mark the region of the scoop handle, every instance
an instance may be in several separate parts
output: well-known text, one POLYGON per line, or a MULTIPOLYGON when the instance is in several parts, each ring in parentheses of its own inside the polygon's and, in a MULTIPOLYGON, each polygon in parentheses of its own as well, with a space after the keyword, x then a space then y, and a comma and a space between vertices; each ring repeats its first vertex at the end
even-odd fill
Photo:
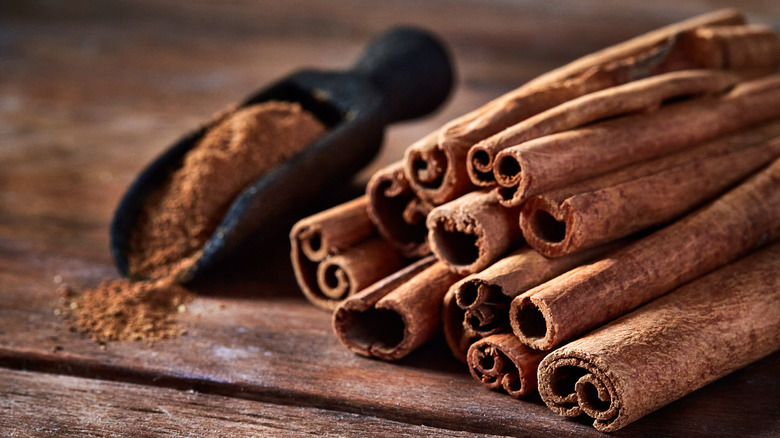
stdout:
POLYGON ((448 52, 442 43, 429 32, 413 27, 397 27, 381 34, 371 41, 353 68, 352 72, 366 75, 385 97, 389 114, 389 121, 393 122, 420 117, 434 111, 447 97, 453 84, 453 73, 448 52))

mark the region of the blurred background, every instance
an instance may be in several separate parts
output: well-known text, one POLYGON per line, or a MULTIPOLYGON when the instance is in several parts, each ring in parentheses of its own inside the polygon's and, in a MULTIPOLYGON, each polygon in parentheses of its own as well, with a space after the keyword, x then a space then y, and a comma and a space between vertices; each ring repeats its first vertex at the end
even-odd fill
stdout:
MULTIPOLYGON (((179 137, 214 113, 274 80, 302 67, 329 69, 348 68, 371 37, 397 23, 422 26, 438 34, 450 48, 457 69, 458 83, 450 99, 438 113, 424 120, 396 125, 388 131, 385 149, 360 178, 401 157, 404 148, 447 121, 465 113, 541 74, 577 57, 660 26, 734 4, 725 0, 672 0, 642 1, 592 0, 567 1, 455 0, 266 0, 262 1, 84 0, 54 1, 0 1, 0 228, 25 217, 64 245, 79 228, 82 247, 92 248, 92 257, 106 257, 106 227, 119 198, 138 171, 179 137)), ((736 2, 750 20, 780 29, 780 2, 773 0, 747 0, 736 2)))

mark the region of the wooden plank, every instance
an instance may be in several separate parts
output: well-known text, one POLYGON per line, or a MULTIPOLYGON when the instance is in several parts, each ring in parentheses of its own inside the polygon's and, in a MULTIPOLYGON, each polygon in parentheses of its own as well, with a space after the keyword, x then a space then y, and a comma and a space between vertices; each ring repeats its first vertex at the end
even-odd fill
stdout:
MULTIPOLYGON (((14 367, 171 387, 301 406, 332 409, 375 416, 403 422, 486 433, 515 435, 529 433, 539 436, 572 433, 582 436, 598 436, 589 425, 555 416, 535 397, 523 402, 484 389, 470 378, 463 366, 451 359, 442 343, 432 344, 396 365, 354 356, 338 344, 331 332, 329 315, 312 308, 282 278, 278 283, 247 278, 239 265, 202 291, 210 295, 197 298, 183 315, 188 334, 182 338, 152 343, 113 343, 104 348, 68 330, 67 324, 53 313, 59 302, 50 278, 40 278, 11 262, 9 273, 3 272, 4 307, 0 311, 0 363, 14 367)), ((775 415, 780 396, 777 389, 780 354, 775 354, 625 428, 620 436, 642 436, 649 432, 668 435, 685 432, 696 435, 725 436, 760 434, 779 430, 775 415)), ((44 253, 30 253, 44 270, 55 270, 61 261, 44 253)))
POLYGON ((310 435, 360 436, 370 431, 371 436, 384 437, 414 436, 449 437, 493 436, 395 422, 375 417, 321 409, 279 405, 186 391, 150 387, 141 385, 21 371, 4 371, 0 389, 0 429, 5 437, 24 436, 47 436, 74 437, 87 435, 93 437, 137 436, 154 437, 229 436, 267 436, 280 437, 310 435))
MULTIPOLYGON (((84 288, 116 275, 108 254, 107 229, 113 208, 135 174, 157 153, 213 112, 275 78, 306 64, 338 69, 351 63, 370 35, 394 23, 410 22, 434 29, 451 42, 462 75, 458 92, 444 110, 433 118, 392 128, 387 135, 387 147, 371 169, 399 158, 404 147, 450 119, 573 57, 702 10, 696 3, 666 0, 651 6, 648 2, 623 9, 599 0, 540 3, 348 0, 296 3, 301 8, 290 8, 288 1, 236 2, 224 8, 205 2, 182 7, 174 1, 103 2, 81 0, 59 4, 0 4, 0 134, 0 363, 9 366, 239 397, 285 405, 292 409, 330 409, 402 422, 475 432, 537 436, 598 435, 588 424, 555 417, 536 399, 520 402, 480 388, 439 342, 395 365, 356 357, 341 347, 331 333, 329 317, 305 303, 293 282, 284 241, 246 251, 234 265, 198 289, 204 294, 193 302, 183 316, 189 335, 162 343, 110 343, 105 350, 69 330, 67 323, 53 313, 61 301, 56 289, 60 281, 84 288)), ((627 427, 620 436, 687 434, 715 436, 778 434, 776 415, 779 359, 776 354, 627 427)), ((750 1, 743 4, 757 20, 777 25, 780 15, 774 2, 750 1)))

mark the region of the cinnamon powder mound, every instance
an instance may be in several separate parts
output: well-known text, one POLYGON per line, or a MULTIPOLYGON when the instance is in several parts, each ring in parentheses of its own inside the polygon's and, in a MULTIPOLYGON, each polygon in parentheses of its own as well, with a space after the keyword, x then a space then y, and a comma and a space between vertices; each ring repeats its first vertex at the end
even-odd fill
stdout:
POLYGON ((206 132, 201 140, 185 155, 181 167, 170 175, 167 180, 145 203, 131 237, 128 259, 131 276, 150 279, 136 282, 125 279, 104 282, 75 298, 73 293, 65 294, 69 303, 68 310, 75 329, 90 336, 97 342, 133 340, 158 340, 179 336, 184 330, 177 324, 176 315, 186 309, 182 306, 191 298, 191 293, 177 283, 178 276, 191 268, 202 252, 202 247, 214 232, 233 200, 244 188, 271 169, 300 151, 325 131, 325 126, 296 103, 270 101, 238 110, 220 121, 206 132))
POLYGON ((238 110, 211 128, 194 148, 185 155, 181 168, 171 174, 166 182, 146 202, 131 237, 128 257, 129 271, 134 277, 151 278, 174 277, 188 270, 199 257, 206 242, 214 232, 235 197, 247 186, 275 166, 299 152, 324 132, 326 127, 297 103, 270 101, 238 110))
POLYGON ((101 282, 95 289, 86 291, 70 302, 71 315, 75 328, 82 333, 90 335, 95 342, 135 340, 158 340, 180 336, 184 331, 176 322, 176 315, 185 310, 184 304, 190 300, 190 292, 169 279, 133 282, 127 279, 101 282))

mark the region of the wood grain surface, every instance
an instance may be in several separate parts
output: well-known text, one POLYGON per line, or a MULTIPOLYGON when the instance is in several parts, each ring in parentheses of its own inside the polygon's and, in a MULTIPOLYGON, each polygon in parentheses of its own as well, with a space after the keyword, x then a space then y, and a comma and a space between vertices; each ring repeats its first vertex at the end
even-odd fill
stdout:
MULTIPOLYGON (((197 288, 199 295, 181 316, 188 333, 181 338, 151 343, 129 342, 101 346, 69 330, 69 323, 55 312, 64 303, 58 288, 65 283, 79 290, 117 276, 108 251, 108 224, 117 202, 137 172, 178 137, 215 112, 273 80, 302 67, 345 68, 354 61, 371 36, 397 23, 416 24, 434 30, 449 44, 458 68, 458 89, 442 110, 428 119, 396 125, 387 132, 385 150, 357 179, 359 185, 372 171, 399 158, 406 146, 446 122, 573 58, 669 22, 728 5, 725 1, 624 2, 591 0, 542 2, 369 0, 228 2, 120 1, 3 2, 0 6, 0 367, 0 428, 11 435, 291 436, 304 434, 470 436, 477 433, 519 436, 600 436, 586 421, 555 417, 536 396, 522 402, 481 388, 438 340, 395 365, 355 356, 342 347, 331 332, 329 315, 308 305, 296 287, 289 264, 287 239, 250 246, 197 288)), ((780 355, 776 353, 630 425, 614 436, 767 436, 780 434, 778 416, 780 355)), ((753 0, 739 3, 751 19, 780 29, 780 4, 753 0)))
POLYGON ((125 383, 19 371, 5 371, 4 376, 8 389, 0 403, 0 423, 4 436, 29 436, 32 430, 38 435, 111 437, 122 436, 166 437, 217 436, 270 436, 279 437, 309 435, 319 436, 369 433, 377 437, 418 436, 467 437, 490 437, 495 435, 475 434, 391 421, 379 418, 330 410, 270 404, 229 397, 125 383))

